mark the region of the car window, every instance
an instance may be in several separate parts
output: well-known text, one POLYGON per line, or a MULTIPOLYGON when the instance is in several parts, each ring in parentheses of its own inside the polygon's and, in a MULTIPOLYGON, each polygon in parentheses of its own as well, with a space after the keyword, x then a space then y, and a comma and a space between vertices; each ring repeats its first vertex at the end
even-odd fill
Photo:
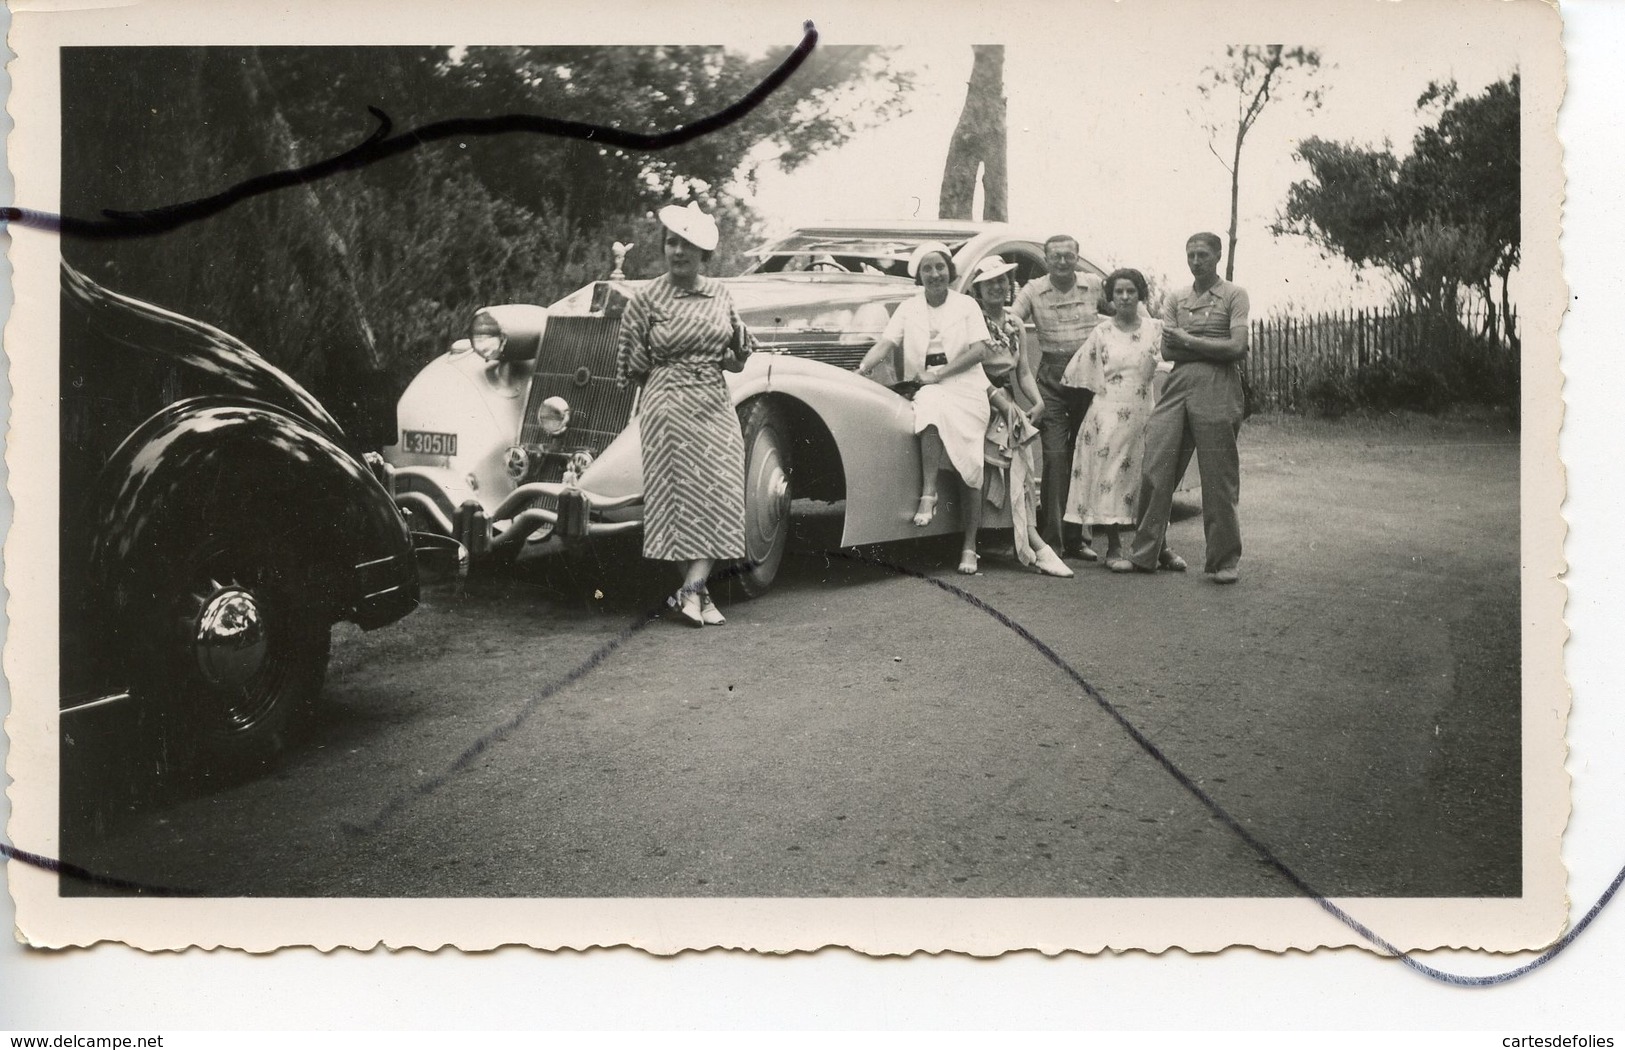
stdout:
MULTIPOLYGON (((922 234, 893 236, 800 231, 751 253, 757 260, 743 270, 744 274, 813 271, 865 273, 907 277, 907 262, 915 247, 924 241, 938 238, 922 234)), ((948 237, 945 243, 956 252, 966 239, 962 237, 948 237)))

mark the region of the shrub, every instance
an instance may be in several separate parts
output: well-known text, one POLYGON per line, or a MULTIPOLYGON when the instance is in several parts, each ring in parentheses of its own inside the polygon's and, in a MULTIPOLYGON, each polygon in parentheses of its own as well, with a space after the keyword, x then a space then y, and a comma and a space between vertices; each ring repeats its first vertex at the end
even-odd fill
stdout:
POLYGON ((1412 411, 1434 414, 1459 405, 1477 405, 1516 412, 1519 393, 1519 353, 1517 347, 1486 337, 1455 319, 1391 313, 1372 323, 1361 346, 1367 358, 1359 362, 1348 339, 1319 331, 1314 323, 1303 325, 1304 340, 1296 346, 1308 359, 1294 370, 1296 396, 1288 406, 1334 419, 1357 409, 1379 412, 1412 411))

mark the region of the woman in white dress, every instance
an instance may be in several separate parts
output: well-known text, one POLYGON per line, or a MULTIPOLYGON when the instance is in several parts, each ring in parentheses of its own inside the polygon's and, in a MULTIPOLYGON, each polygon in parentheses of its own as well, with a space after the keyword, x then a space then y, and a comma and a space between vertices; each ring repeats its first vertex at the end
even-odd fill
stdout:
POLYGON ((858 372, 866 375, 900 345, 904 355, 903 379, 915 379, 922 385, 914 398, 914 431, 919 436, 922 468, 921 493, 913 522, 918 526, 928 525, 935 518, 940 471, 952 469, 962 485, 961 506, 966 507, 962 565, 969 564, 975 573, 975 544, 983 476, 983 444, 990 414, 987 379, 981 367, 990 335, 976 300, 948 288, 956 275, 950 250, 938 242, 928 242, 917 247, 909 261, 909 271, 922 291, 898 306, 882 336, 859 365, 858 372))
POLYGON ((1103 536, 1107 546, 1101 563, 1114 571, 1132 571, 1132 566, 1122 556, 1119 531, 1134 528, 1144 449, 1144 434, 1153 407, 1152 382, 1161 353, 1161 322, 1141 315, 1139 307, 1148 295, 1144 276, 1135 269, 1118 269, 1108 276, 1105 286, 1114 314, 1111 321, 1097 324, 1061 377, 1064 385, 1088 389, 1095 393, 1078 435, 1065 519, 1092 529, 1097 549, 1103 536))

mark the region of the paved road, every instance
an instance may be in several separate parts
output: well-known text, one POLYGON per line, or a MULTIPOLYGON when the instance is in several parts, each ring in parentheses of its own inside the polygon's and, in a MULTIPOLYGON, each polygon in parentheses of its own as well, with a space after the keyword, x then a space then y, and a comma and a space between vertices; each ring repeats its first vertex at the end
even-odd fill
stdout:
MULTIPOLYGON (((781 582, 767 598, 729 606, 726 628, 697 630, 648 616, 669 581, 625 572, 626 548, 529 560, 518 574, 432 590, 412 618, 374 634, 339 630, 323 722, 282 771, 251 783, 151 803, 90 835, 74 835, 68 860, 120 877, 225 896, 850 896, 1283 895, 1294 891, 1117 722, 1113 711, 1304 878, 1331 895, 1517 895, 1519 883, 1517 436, 1483 426, 1415 424, 1399 428, 1280 421, 1249 425, 1244 436, 1244 581, 1225 589, 1196 574, 1121 577, 1083 565, 1071 582, 1037 577, 994 555, 973 579, 957 576, 952 538, 789 558, 781 582), (1057 660, 1095 688, 1092 698, 1057 660)), ((1172 527, 1175 548, 1201 554, 1199 518, 1172 527)), ((804 544, 828 543, 828 514, 801 523, 804 544)))

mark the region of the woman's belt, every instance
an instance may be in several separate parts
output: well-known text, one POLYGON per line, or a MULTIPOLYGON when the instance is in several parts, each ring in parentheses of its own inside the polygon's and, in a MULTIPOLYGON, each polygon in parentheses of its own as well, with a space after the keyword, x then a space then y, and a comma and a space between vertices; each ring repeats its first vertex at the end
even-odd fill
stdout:
POLYGON ((942 352, 929 353, 925 356, 924 363, 925 367, 945 367, 948 363, 948 359, 946 353, 942 352))

